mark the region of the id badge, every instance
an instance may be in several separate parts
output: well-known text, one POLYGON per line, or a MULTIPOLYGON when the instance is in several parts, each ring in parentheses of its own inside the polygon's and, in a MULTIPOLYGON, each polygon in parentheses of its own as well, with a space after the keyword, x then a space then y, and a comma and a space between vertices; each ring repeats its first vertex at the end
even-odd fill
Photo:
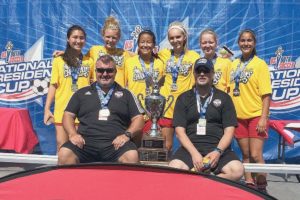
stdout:
POLYGON ((110 113, 109 109, 102 109, 98 111, 100 112, 99 113, 98 120, 105 120, 106 121, 110 115, 110 113))
POLYGON ((195 134, 200 135, 206 135, 206 119, 202 119, 200 118, 197 124, 197 133, 195 134))

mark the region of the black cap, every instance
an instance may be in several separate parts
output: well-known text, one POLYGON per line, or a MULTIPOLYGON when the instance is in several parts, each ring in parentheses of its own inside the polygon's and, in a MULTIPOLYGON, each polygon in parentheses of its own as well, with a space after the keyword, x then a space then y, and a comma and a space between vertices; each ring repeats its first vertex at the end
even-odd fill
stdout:
POLYGON ((205 68, 209 70, 209 71, 213 71, 214 67, 214 66, 211 60, 209 59, 207 59, 203 57, 198 59, 195 62, 194 66, 194 70, 197 71, 201 68, 205 68))

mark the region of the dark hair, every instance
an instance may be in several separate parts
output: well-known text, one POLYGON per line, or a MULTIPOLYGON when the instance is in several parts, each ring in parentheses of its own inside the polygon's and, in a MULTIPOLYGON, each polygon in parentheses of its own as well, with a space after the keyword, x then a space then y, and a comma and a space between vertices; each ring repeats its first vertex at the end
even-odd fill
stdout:
MULTIPOLYGON (((238 38, 238 43, 240 40, 241 36, 245 33, 250 33, 256 45, 257 40, 256 37, 256 35, 253 30, 249 29, 245 29, 241 31, 238 38)), ((255 55, 257 55, 256 48, 254 47, 252 54, 255 55)))
MULTIPOLYGON (((76 55, 76 50, 75 50, 70 46, 68 42, 67 43, 66 48, 64 54, 62 56, 63 60, 67 63, 68 66, 77 67, 81 66, 80 65, 80 62, 78 62, 78 57, 76 55)), ((74 25, 70 27, 67 32, 67 38, 69 39, 73 31, 78 30, 83 32, 85 39, 86 37, 86 33, 83 28, 78 25, 74 25)))
POLYGON ((116 68, 116 63, 112 56, 108 55, 109 54, 105 54, 101 56, 97 59, 96 64, 96 66, 98 62, 102 62, 103 64, 107 64, 112 63, 114 68, 116 68))
MULTIPOLYGON (((152 40, 154 44, 155 47, 156 43, 156 39, 155 35, 151 30, 147 29, 142 31, 141 31, 138 36, 137 43, 139 44, 141 36, 145 34, 147 34, 151 36, 152 38, 152 40)), ((156 58, 158 58, 158 56, 156 52, 155 54, 152 50, 152 56, 156 58)))

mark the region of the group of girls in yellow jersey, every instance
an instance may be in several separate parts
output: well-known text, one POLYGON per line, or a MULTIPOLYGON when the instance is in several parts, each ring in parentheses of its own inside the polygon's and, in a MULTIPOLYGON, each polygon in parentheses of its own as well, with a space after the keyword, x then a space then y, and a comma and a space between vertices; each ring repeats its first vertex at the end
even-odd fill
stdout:
MULTIPOLYGON (((241 31, 238 38, 238 44, 242 54, 241 56, 232 62, 228 59, 221 58, 216 55, 217 39, 216 33, 210 29, 206 29, 201 32, 199 40, 202 51, 205 57, 212 60, 214 64, 214 69, 215 73, 214 78, 214 85, 219 89, 229 93, 232 98, 237 114, 238 122, 238 126, 235 131, 235 136, 242 153, 242 161, 245 163, 255 162, 253 163, 264 163, 263 154, 263 148, 264 142, 268 137, 268 122, 271 93, 272 94, 270 73, 266 63, 256 55, 256 35, 252 30, 246 29, 241 31)), ((266 180, 266 174, 252 174, 246 171, 245 176, 245 181, 248 186, 256 188, 261 191, 266 192, 267 181, 266 180)))
MULTIPOLYGON (((150 30, 144 30, 139 34, 137 42, 138 48, 137 54, 116 47, 121 35, 120 23, 113 17, 107 17, 101 32, 104 44, 91 47, 86 56, 82 56, 82 49, 85 45, 86 35, 82 28, 75 25, 68 30, 67 37, 67 47, 64 52, 60 52, 54 59, 50 87, 45 106, 44 122, 54 121, 56 132, 58 149, 68 138, 62 126, 62 114, 72 94, 78 89, 87 85, 94 80, 94 65, 100 55, 108 54, 113 57, 117 65, 116 81, 122 86, 126 87, 140 100, 143 107, 145 97, 152 92, 151 80, 164 80, 159 92, 168 100, 162 117, 159 122, 162 134, 165 138, 167 150, 172 150, 174 130, 172 124, 173 113, 177 97, 184 92, 192 88, 194 84, 193 71, 194 63, 200 56, 197 52, 188 49, 188 31, 181 22, 174 22, 169 25, 167 34, 171 49, 161 49, 158 54, 154 53, 156 42, 155 34, 150 30), (50 110, 51 104, 55 98, 54 116, 50 110)), ((199 42, 204 57, 213 61, 215 74, 214 81, 215 87, 230 94, 234 103, 237 112, 238 124, 235 135, 242 152, 243 162, 248 163, 252 161, 259 163, 265 163, 262 155, 264 141, 268 136, 268 120, 271 90, 270 77, 267 64, 256 55, 256 36, 252 30, 246 29, 239 34, 238 43, 242 55, 232 62, 227 58, 222 58, 217 55, 218 38, 216 33, 211 29, 205 29, 200 33, 199 42)), ((266 189, 266 176, 262 174, 253 175, 245 172, 245 180, 248 184, 262 189, 266 189)), ((144 131, 148 130, 151 122, 147 121, 144 131)))

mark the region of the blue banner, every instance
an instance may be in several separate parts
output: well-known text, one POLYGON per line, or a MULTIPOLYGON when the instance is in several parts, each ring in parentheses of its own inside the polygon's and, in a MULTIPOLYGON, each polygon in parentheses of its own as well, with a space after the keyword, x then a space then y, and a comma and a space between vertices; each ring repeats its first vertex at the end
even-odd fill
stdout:
MULTIPOLYGON (((56 154, 55 131, 53 126, 44 126, 43 121, 43 109, 51 73, 53 50, 65 50, 67 29, 74 23, 84 27, 87 33, 87 43, 84 49, 85 53, 92 45, 103 44, 100 31, 107 16, 114 15, 121 23, 122 35, 118 46, 135 52, 137 36, 142 29, 149 28, 154 31, 159 42, 158 49, 170 47, 166 36, 168 25, 174 21, 182 21, 189 30, 188 48, 201 52, 199 45, 199 34, 203 29, 208 27, 214 29, 219 36, 218 41, 219 48, 225 45, 232 49, 235 57, 240 56, 237 40, 238 34, 242 29, 249 28, 253 29, 257 35, 257 47, 258 55, 266 61, 269 65, 272 77, 272 86, 273 90, 271 108, 271 119, 290 120, 300 120, 300 49, 299 45, 300 39, 300 3, 295 0, 268 0, 264 1, 258 0, 249 1, 241 0, 192 1, 124 0, 103 1, 105 0, 83 1, 78 0, 66 1, 57 0, 49 1, 40 0, 32 1, 2 0, 0 6, 0 107, 20 107, 29 109, 34 128, 39 138, 41 154, 56 154)), ((265 146, 264 157, 269 161, 277 158, 278 133, 271 130, 270 137, 265 146)), ((294 147, 287 148, 287 159, 294 160, 300 156, 300 143, 295 143, 294 147)), ((294 141, 299 137, 300 133, 294 132, 295 136, 294 141)))

